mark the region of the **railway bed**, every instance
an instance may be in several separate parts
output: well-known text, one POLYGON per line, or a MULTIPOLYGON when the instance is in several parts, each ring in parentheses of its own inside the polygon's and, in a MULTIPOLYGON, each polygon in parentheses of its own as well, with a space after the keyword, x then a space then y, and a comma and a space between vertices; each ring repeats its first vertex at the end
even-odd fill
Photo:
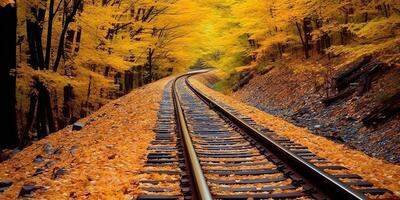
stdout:
POLYGON ((149 148, 146 164, 142 172, 144 177, 140 182, 140 186, 143 192, 137 199, 300 199, 366 199, 391 192, 386 189, 374 187, 372 183, 365 181, 359 175, 350 173, 345 167, 331 163, 327 160, 316 155, 305 147, 285 137, 279 136, 267 128, 258 125, 251 119, 242 115, 228 105, 218 103, 191 85, 188 78, 196 73, 179 76, 166 87, 160 108, 158 121, 155 129, 156 137, 149 148))

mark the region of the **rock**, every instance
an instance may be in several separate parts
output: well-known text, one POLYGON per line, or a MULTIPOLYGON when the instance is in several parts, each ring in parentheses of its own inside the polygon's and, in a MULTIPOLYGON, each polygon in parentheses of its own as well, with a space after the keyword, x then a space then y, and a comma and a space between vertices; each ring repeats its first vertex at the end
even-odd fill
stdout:
POLYGON ((71 146, 69 150, 70 154, 74 155, 79 147, 79 145, 77 144, 75 144, 71 146))
POLYGON ((335 133, 339 132, 339 129, 335 128, 337 127, 333 127, 332 126, 331 131, 335 133))
POLYGON ((0 192, 3 192, 9 188, 13 183, 12 181, 7 180, 5 181, 0 181, 0 192))
POLYGON ((61 177, 67 174, 68 172, 65 168, 57 169, 55 168, 53 171, 52 179, 56 179, 61 177))
POLYGON ((119 106, 122 104, 117 103, 116 103, 112 106, 115 108, 121 107, 119 106))
POLYGON ((60 155, 62 152, 62 148, 64 147, 60 146, 62 147, 58 147, 58 148, 54 150, 53 154, 56 155, 60 155))
POLYGON ((21 189, 19 194, 18 197, 29 197, 33 191, 35 191, 41 189, 48 189, 48 187, 43 186, 27 185, 23 185, 21 189))
POLYGON ((0 162, 1 162, 10 158, 9 155, 10 154, 5 153, 1 148, 0 150, 0 162))
POLYGON ((21 151, 21 149, 19 149, 18 147, 12 150, 12 155, 14 155, 21 151))
POLYGON ((85 124, 85 125, 89 125, 90 124, 98 119, 97 117, 93 117, 89 119, 88 119, 85 124))
POLYGON ((79 122, 75 122, 72 127, 73 132, 74 131, 78 131, 82 129, 85 125, 85 124, 79 122))
POLYGON ((17 171, 21 169, 22 167, 22 165, 18 164, 14 166, 14 170, 17 171))
POLYGON ((78 197, 76 192, 70 192, 69 197, 71 199, 76 199, 78 197))
POLYGON ((115 152, 114 154, 109 155, 108 158, 110 160, 114 159, 116 156, 115 152))
POLYGON ((319 125, 314 125, 314 128, 317 129, 321 128, 323 126, 321 125, 317 124, 319 125))
POLYGON ((55 163, 55 161, 51 161, 53 160, 49 161, 44 165, 44 169, 45 167, 46 169, 54 165, 55 163))
POLYGON ((102 113, 97 116, 102 117, 103 117, 107 115, 106 113, 102 113))
POLYGON ((35 163, 40 163, 44 161, 44 160, 43 156, 39 155, 37 155, 33 161, 35 163))
POLYGON ((46 143, 45 145, 44 143, 43 149, 47 154, 51 154, 55 151, 54 150, 51 144, 46 143))
POLYGON ((352 135, 357 133, 358 131, 358 129, 351 127, 349 128, 347 128, 346 131, 347 133, 352 135))
POLYGON ((113 148, 115 146, 111 144, 107 144, 106 147, 109 148, 113 148))
POLYGON ((32 175, 32 176, 36 176, 42 174, 44 171, 44 169, 40 168, 38 168, 32 175))
POLYGON ((0 181, 0 187, 8 187, 12 185, 14 183, 12 181, 6 180, 4 181, 0 181))
POLYGON ((337 133, 333 133, 328 136, 327 137, 332 139, 333 140, 341 142, 345 142, 341 136, 337 133))

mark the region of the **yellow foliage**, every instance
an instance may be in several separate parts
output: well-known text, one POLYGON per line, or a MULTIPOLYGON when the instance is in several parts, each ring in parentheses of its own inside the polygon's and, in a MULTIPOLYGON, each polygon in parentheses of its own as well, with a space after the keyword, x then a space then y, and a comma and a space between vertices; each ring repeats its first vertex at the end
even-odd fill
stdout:
MULTIPOLYGON (((94 89, 115 89, 113 75, 142 66, 152 65, 154 71, 167 71, 172 68, 174 72, 183 72, 200 58, 208 64, 228 72, 236 67, 247 66, 256 66, 258 62, 265 62, 267 56, 290 57, 289 50, 301 50, 303 33, 303 19, 309 16, 312 20, 312 41, 314 48, 319 39, 326 34, 333 38, 335 34, 340 35, 342 30, 347 30, 352 37, 351 44, 341 45, 335 42, 326 52, 335 55, 359 56, 366 53, 374 53, 395 47, 399 42, 400 19, 398 13, 399 3, 395 0, 358 1, 354 0, 338 1, 304 0, 172 0, 139 0, 135 1, 115 0, 105 1, 96 0, 84 2, 83 10, 78 13, 68 30, 81 31, 79 49, 62 58, 62 65, 58 73, 38 72, 31 73, 32 70, 22 70, 21 74, 30 71, 26 78, 35 73, 59 87, 71 83, 82 88, 87 88, 90 77, 95 80, 94 89), (74 76, 65 77, 64 71, 69 68, 73 68, 74 76), (389 14, 385 13, 384 6, 390 4, 393 9, 389 14), (322 21, 321 27, 316 28, 316 20, 322 21), (286 48, 284 53, 280 48, 286 48)), ((18 28, 19 36, 24 37, 26 30, 25 20, 35 18, 30 12, 31 7, 48 9, 48 0, 20 0, 18 10, 20 21, 18 28)), ((61 0, 54 0, 56 6, 61 3, 55 17, 52 41, 52 56, 54 57, 63 23, 63 4, 61 0)), ((26 66, 27 55, 20 55, 19 66, 26 66)), ((48 12, 42 25, 44 34, 47 30, 48 12)), ((25 40, 22 47, 28 49, 27 41, 25 40)), ((84 97, 85 89, 79 89, 84 97)), ((46 39, 43 34, 43 46, 46 39)), ((53 57, 50 63, 55 62, 53 57)))

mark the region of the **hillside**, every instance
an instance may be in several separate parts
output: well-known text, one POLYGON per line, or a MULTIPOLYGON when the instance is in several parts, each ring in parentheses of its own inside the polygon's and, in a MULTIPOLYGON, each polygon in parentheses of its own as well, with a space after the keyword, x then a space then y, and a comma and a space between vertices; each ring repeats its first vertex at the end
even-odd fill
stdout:
MULTIPOLYGON (((316 90, 314 83, 307 75, 296 73, 287 68, 282 67, 273 69, 267 73, 262 75, 252 71, 240 72, 244 74, 254 74, 250 80, 236 91, 231 93, 225 87, 225 92, 230 95, 238 98, 244 102, 266 112, 285 119, 301 127, 306 127, 315 134, 324 136, 331 140, 339 143, 343 143, 349 146, 362 151, 371 156, 381 158, 393 163, 400 163, 400 143, 399 139, 400 129, 400 114, 395 110, 391 113, 378 112, 382 117, 370 123, 364 122, 365 118, 369 116, 388 102, 396 95, 400 84, 400 72, 399 68, 388 68, 375 79, 371 84, 371 89, 367 92, 361 95, 355 92, 348 96, 341 98, 328 104, 322 102, 326 99, 322 90, 316 90)), ((203 81, 207 83, 209 87, 220 90, 219 83, 222 81, 214 74, 210 74, 203 77, 203 81)), ((393 107, 398 106, 399 101, 390 102, 393 107)))

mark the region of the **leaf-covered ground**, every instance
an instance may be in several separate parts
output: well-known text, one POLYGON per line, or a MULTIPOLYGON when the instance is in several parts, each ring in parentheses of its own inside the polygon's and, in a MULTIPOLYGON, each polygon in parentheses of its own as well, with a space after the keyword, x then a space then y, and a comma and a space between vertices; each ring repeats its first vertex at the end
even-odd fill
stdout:
POLYGON ((138 193, 139 172, 145 161, 146 150, 154 135, 152 130, 156 121, 163 88, 170 78, 166 78, 136 90, 121 98, 107 104, 98 111, 79 121, 87 125, 81 130, 75 131, 69 126, 33 144, 20 152, 10 159, 0 164, 0 181, 9 180, 14 182, 12 186, 0 195, 0 199, 16 199, 23 185, 45 186, 47 189, 41 189, 32 193, 34 199, 130 199, 138 193))
POLYGON ((362 152, 349 148, 342 144, 338 144, 323 137, 312 134, 308 129, 298 127, 282 119, 269 114, 239 101, 237 98, 225 95, 209 88, 200 82, 205 80, 200 76, 191 79, 193 84, 204 92, 218 101, 222 102, 231 106, 244 115, 251 118, 257 123, 264 126, 301 144, 308 147, 310 150, 319 156, 327 159, 334 163, 347 167, 350 172, 358 174, 367 180, 375 184, 376 186, 392 190, 397 196, 400 196, 400 165, 391 164, 382 160, 370 157, 362 152))

